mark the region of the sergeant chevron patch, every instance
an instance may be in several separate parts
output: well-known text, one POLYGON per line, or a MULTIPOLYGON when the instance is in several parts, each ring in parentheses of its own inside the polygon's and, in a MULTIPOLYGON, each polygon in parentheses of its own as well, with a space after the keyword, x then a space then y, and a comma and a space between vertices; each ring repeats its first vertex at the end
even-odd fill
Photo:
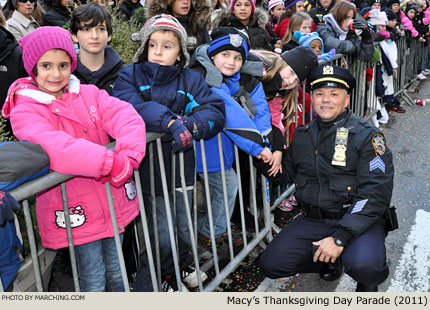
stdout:
POLYGON ((385 164, 379 156, 376 156, 370 163, 370 171, 372 171, 378 168, 384 173, 385 173, 385 164))

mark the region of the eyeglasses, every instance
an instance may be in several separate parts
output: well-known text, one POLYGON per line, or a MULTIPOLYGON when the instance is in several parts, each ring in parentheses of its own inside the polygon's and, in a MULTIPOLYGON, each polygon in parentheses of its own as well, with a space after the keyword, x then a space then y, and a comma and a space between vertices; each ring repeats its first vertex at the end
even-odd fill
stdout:
POLYGON ((27 3, 29 1, 30 3, 34 3, 38 0, 16 0, 21 3, 27 3))

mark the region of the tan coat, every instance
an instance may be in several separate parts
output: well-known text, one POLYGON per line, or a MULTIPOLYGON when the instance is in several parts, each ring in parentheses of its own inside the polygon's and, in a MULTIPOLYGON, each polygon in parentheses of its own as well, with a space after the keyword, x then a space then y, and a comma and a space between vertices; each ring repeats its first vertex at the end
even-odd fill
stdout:
POLYGON ((30 16, 30 20, 23 15, 17 10, 15 10, 11 17, 6 21, 8 28, 8 29, 15 37, 18 40, 24 36, 30 33, 36 29, 40 27, 40 26, 33 17, 34 16, 30 16))

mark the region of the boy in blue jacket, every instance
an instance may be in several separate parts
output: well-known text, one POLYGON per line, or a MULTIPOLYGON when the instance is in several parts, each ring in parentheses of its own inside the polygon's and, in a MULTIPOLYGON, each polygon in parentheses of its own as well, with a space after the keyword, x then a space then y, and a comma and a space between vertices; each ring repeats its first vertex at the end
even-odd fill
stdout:
MULTIPOLYGON (((170 197, 170 201, 176 201, 176 217, 171 206, 172 221, 177 231, 181 279, 189 288, 198 286, 197 270, 190 264, 189 251, 191 247, 190 234, 185 207, 185 202, 181 187, 179 156, 176 156, 176 171, 172 172, 172 152, 184 152, 184 167, 188 201, 191 206, 191 194, 194 182, 195 160, 192 145, 193 139, 208 139, 213 137, 224 128, 225 112, 223 101, 209 89, 201 75, 189 69, 183 68, 190 62, 186 46, 187 33, 174 16, 161 14, 148 20, 139 33, 133 34, 133 39, 141 41, 141 46, 134 56, 133 63, 121 72, 114 85, 113 95, 131 103, 146 122, 148 132, 166 133, 162 138, 163 157, 167 181, 173 179, 171 174, 175 172, 175 200, 170 197)), ((163 280, 162 287, 164 291, 177 291, 179 282, 174 275, 174 268, 163 189, 161 183, 158 153, 154 153, 156 208, 157 224, 160 248, 161 270, 163 280)), ((154 226, 152 214, 151 185, 149 159, 145 159, 139 169, 152 242, 154 242, 154 226)), ((200 271, 202 281, 206 280, 206 275, 200 271)), ((170 187, 172 182, 168 181, 169 193, 173 192, 170 187)))
MULTIPOLYGON (((271 117, 262 84, 251 75, 240 72, 248 55, 249 47, 248 38, 234 27, 221 27, 213 30, 212 35, 212 42, 198 47, 191 62, 190 67, 203 74, 212 91, 224 100, 226 112, 226 128, 221 134, 227 191, 229 217, 227 218, 222 187, 221 170, 217 137, 205 141, 205 145, 213 221, 218 255, 228 255, 228 246, 226 242, 226 231, 234 208, 237 191, 237 176, 232 166, 235 159, 234 144, 242 150, 267 163, 271 160, 272 153, 268 147, 268 136, 271 132, 271 117), (240 79, 247 79, 245 83, 240 79)), ((209 242, 210 234, 208 213, 200 214, 198 225, 203 240, 209 242)), ((197 145, 197 172, 203 177, 203 173, 200 145, 197 145)), ((233 240, 233 244, 237 249, 241 244, 241 240, 233 240)), ((247 66, 247 69, 255 69, 255 66, 247 66)))

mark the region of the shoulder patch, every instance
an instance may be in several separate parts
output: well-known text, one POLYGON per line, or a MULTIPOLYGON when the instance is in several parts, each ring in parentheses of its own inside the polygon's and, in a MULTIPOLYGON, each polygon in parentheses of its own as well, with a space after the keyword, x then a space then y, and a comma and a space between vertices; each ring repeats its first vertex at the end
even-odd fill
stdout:
POLYGON ((377 156, 381 156, 386 153, 384 152, 386 151, 385 140, 384 136, 381 134, 374 134, 372 140, 372 144, 375 151, 375 155, 377 156))

